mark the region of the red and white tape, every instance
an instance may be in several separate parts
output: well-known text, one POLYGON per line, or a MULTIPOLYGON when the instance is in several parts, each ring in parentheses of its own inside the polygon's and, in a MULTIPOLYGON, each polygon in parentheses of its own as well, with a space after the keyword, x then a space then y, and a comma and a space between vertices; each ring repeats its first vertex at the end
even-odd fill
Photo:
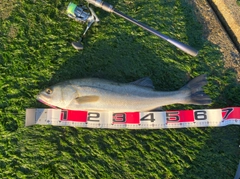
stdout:
POLYGON ((171 111, 151 112, 124 112, 126 113, 102 112, 74 111, 70 110, 41 108, 31 109, 26 109, 26 117, 25 126, 36 125, 34 124, 45 125, 64 126, 68 126, 90 128, 98 128, 121 129, 127 128, 130 129, 149 129, 172 128, 202 127, 219 127, 229 125, 240 125, 240 107, 228 107, 221 109, 210 109, 188 110, 175 110, 171 111))

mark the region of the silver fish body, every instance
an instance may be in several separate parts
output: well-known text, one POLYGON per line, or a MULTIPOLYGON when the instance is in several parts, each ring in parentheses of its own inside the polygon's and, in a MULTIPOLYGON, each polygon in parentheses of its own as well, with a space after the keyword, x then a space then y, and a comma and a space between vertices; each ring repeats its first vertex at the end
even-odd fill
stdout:
POLYGON ((119 83, 93 78, 80 79, 65 81, 48 88, 40 93, 37 98, 40 101, 50 106, 58 107, 63 109, 74 110, 99 111, 129 112, 140 111, 148 111, 167 105, 179 103, 180 104, 190 104, 203 105, 211 103, 211 99, 204 93, 202 88, 207 82, 205 75, 200 75, 179 90, 167 92, 155 91, 153 88, 152 81, 148 78, 144 78, 128 84, 119 83))

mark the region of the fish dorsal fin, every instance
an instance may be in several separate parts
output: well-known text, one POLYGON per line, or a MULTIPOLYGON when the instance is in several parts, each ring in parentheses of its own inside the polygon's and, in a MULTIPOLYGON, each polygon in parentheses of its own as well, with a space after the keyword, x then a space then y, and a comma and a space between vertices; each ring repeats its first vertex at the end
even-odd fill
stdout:
POLYGON ((93 96, 95 95, 91 96, 84 96, 75 98, 75 100, 79 103, 80 103, 95 102, 99 100, 99 96, 93 96))
POLYGON ((129 83, 131 84, 143 87, 145 87, 149 88, 154 89, 153 83, 151 79, 149 77, 146 77, 142 78, 133 82, 129 83))

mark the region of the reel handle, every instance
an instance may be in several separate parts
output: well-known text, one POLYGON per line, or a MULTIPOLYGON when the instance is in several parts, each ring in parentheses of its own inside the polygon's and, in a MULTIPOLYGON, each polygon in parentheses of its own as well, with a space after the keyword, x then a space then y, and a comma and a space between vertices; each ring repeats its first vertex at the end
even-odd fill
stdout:
POLYGON ((78 50, 82 50, 83 49, 82 40, 86 33, 94 22, 99 22, 99 19, 95 13, 92 9, 93 8, 88 7, 88 8, 90 11, 91 12, 86 12, 84 6, 79 7, 75 4, 70 2, 67 8, 67 13, 69 17, 74 19, 82 23, 87 22, 88 22, 87 26, 79 41, 75 42, 72 42, 72 46, 76 49, 78 50))

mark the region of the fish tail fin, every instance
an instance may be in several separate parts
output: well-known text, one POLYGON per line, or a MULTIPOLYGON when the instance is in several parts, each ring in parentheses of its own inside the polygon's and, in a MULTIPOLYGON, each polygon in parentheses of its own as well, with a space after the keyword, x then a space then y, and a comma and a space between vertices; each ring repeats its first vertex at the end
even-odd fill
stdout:
POLYGON ((179 90, 184 92, 188 91, 189 95, 187 96, 186 103, 189 104, 203 105, 207 105, 211 103, 211 98, 207 95, 204 92, 202 87, 207 84, 207 79, 205 74, 203 74, 191 80, 191 81, 179 90))

